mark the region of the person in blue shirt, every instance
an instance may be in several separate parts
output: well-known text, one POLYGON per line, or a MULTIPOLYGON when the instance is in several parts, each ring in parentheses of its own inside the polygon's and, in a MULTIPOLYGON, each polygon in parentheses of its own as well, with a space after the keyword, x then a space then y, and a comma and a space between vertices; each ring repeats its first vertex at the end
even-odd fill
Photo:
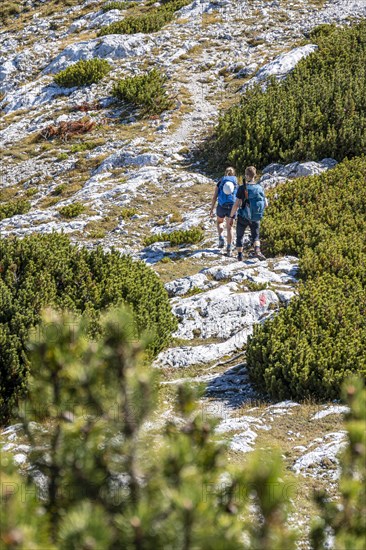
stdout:
POLYGON ((254 247, 253 251, 249 253, 249 257, 255 257, 262 261, 266 259, 260 248, 260 221, 264 214, 264 210, 268 203, 265 195, 264 190, 260 184, 256 182, 256 176, 257 174, 255 166, 248 166, 245 171, 245 184, 241 185, 237 191, 236 200, 231 210, 229 217, 232 226, 234 220, 237 216, 236 237, 236 244, 239 262, 243 259, 243 239, 246 228, 249 227, 251 234, 251 240, 254 247))
POLYGON ((234 167, 229 167, 225 170, 225 174, 216 185, 212 200, 210 212, 210 217, 213 217, 214 208, 217 200, 218 204, 216 209, 217 223, 217 227, 219 239, 219 248, 224 248, 225 244, 224 234, 224 221, 226 226, 227 240, 226 255, 230 257, 232 249, 233 230, 230 218, 231 211, 236 199, 236 195, 238 188, 238 184, 234 167))

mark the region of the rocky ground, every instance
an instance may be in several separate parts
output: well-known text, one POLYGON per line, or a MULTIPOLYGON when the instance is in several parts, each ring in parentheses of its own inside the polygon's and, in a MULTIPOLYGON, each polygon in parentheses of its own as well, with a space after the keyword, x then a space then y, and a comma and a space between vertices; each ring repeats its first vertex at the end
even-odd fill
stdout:
MULTIPOLYGON (((342 416, 345 409, 333 403, 271 403, 261 400, 249 384, 245 364, 245 343, 254 325, 275 314, 296 292, 297 259, 290 257, 239 262, 221 255, 217 248, 215 224, 207 217, 215 181, 205 174, 203 165, 192 154, 214 126, 221 111, 239 100, 244 88, 254 81, 264 82, 270 74, 282 79, 299 60, 317 47, 304 41, 308 32, 320 23, 343 23, 366 14, 364 0, 212 0, 197 0, 179 11, 173 22, 152 35, 112 35, 96 38, 100 26, 124 18, 126 11, 102 11, 103 1, 95 0, 58 2, 54 0, 25 0, 24 11, 8 20, 0 31, 0 144, 1 202, 22 198, 31 202, 30 212, 1 220, 0 235, 23 235, 36 232, 64 231, 77 243, 90 247, 98 244, 130 253, 152 265, 166 284, 179 325, 172 347, 160 354, 154 365, 162 371, 160 419, 169 418, 175 386, 183 379, 206 388, 201 401, 202 413, 219 416, 218 437, 230 441, 230 459, 241 463, 249 450, 280 444, 290 472, 296 474, 300 489, 294 496, 297 511, 293 522, 305 524, 314 512, 308 500, 314 486, 324 485, 336 495, 337 453, 344 443, 342 416), (158 65, 169 77, 169 94, 175 98, 175 108, 159 117, 141 118, 126 105, 115 103, 111 96, 112 84, 122 76, 139 73, 158 65), (66 89, 55 86, 52 75, 79 60, 97 56, 108 60, 113 68, 109 76, 91 87, 66 89), (144 247, 143 239, 151 234, 198 226, 205 228, 205 240, 197 246, 170 248, 166 242, 144 247), (92 131, 80 138, 46 140, 40 135, 48 126, 82 119, 96 122, 92 131), (85 206, 83 213, 72 219, 63 218, 58 210, 63 206, 79 202, 85 206), (131 219, 122 213, 125 206, 137 209, 131 219)), ((314 163, 296 163, 286 166, 272 165, 263 170, 262 181, 266 188, 285 183, 289 178, 317 173, 335 166, 331 158, 314 163)), ((10 427, 1 434, 7 448, 13 449, 19 465, 26 461, 26 450, 18 446, 16 427, 10 427)))

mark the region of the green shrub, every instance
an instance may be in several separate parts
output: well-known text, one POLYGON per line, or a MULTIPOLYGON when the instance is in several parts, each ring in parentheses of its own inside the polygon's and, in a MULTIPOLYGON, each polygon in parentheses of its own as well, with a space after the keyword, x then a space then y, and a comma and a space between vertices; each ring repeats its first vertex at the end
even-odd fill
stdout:
POLYGON ((100 31, 100 36, 111 34, 124 34, 147 33, 157 32, 173 19, 175 12, 191 2, 187 0, 168 0, 160 6, 152 9, 146 13, 141 14, 137 16, 129 16, 118 22, 102 27, 100 31))
POLYGON ((52 192, 52 195, 58 196, 63 194, 63 192, 67 189, 67 185, 65 184, 60 184, 56 186, 52 192))
POLYGON ((78 216, 85 211, 85 207, 82 203, 78 202, 75 202, 64 206, 59 209, 59 212, 62 217, 69 218, 73 218, 78 216))
POLYGON ((57 160, 60 161, 67 160, 69 158, 69 154, 65 152, 61 153, 57 155, 57 160))
POLYGON ((15 215, 22 214, 29 212, 31 205, 29 201, 22 199, 15 199, 10 201, 0 204, 0 221, 4 219, 9 218, 15 215))
POLYGON ((337 26, 334 24, 321 24, 316 27, 310 31, 309 36, 311 40, 315 40, 319 38, 320 37, 325 37, 329 36, 334 32, 337 30, 337 26))
POLYGON ((94 331, 98 331, 98 313, 113 304, 128 303, 135 314, 136 333, 140 334, 147 329, 152 335, 150 347, 151 354, 157 354, 169 341, 171 332, 176 328, 176 320, 171 313, 168 297, 163 285, 153 271, 142 262, 134 262, 129 256, 121 256, 116 250, 108 254, 98 247, 89 252, 85 248, 79 249, 72 245, 66 236, 54 234, 41 236, 32 236, 21 239, 0 239, 0 406, 2 422, 9 416, 11 408, 18 397, 25 389, 29 364, 25 350, 25 345, 29 329, 39 323, 41 309, 48 304, 81 312, 88 318, 94 331))
POLYGON ((308 178, 301 178, 291 181, 269 193, 270 205, 261 225, 262 235, 271 254, 294 254, 300 257, 300 269, 303 278, 313 277, 326 272, 333 273, 341 277, 356 277, 366 285, 366 243, 364 237, 366 233, 366 187, 365 183, 366 173, 366 157, 341 163, 334 169, 320 175, 308 178))
POLYGON ((81 60, 57 74, 54 78, 56 84, 62 87, 69 88, 79 86, 86 86, 98 82, 108 74, 111 69, 110 64, 104 59, 95 58, 88 60, 81 60))
POLYGON ((316 491, 316 499, 319 509, 319 515, 313 525, 311 534, 312 544, 312 550, 325 550, 329 548, 330 535, 332 539, 332 546, 338 549, 361 550, 365 549, 366 531, 366 433, 365 429, 366 411, 366 392, 364 382, 360 379, 354 379, 349 381, 343 390, 344 400, 350 407, 350 413, 346 415, 347 445, 343 451, 340 462, 341 472, 339 484, 341 494, 339 501, 334 502, 325 491, 316 491))
MULTIPOLYGON (((26 499, 19 487, 26 482, 20 478, 10 456, 3 452, 1 458, 3 490, 0 494, 0 528, 2 548, 25 550, 32 548, 46 548, 50 550, 166 548, 249 550, 293 549, 310 546, 304 536, 298 540, 300 533, 289 528, 290 494, 298 489, 296 482, 287 476, 279 452, 261 451, 252 453, 244 466, 228 463, 226 446, 214 438, 215 421, 202 414, 201 408, 196 406, 197 395, 190 385, 178 386, 174 415, 157 433, 146 430, 157 408, 157 371, 144 364, 144 345, 131 341, 128 328, 133 320, 124 310, 113 311, 102 319, 102 337, 90 342, 85 325, 77 317, 48 310, 44 315, 38 336, 34 335, 29 345, 34 372, 28 398, 19 408, 22 442, 28 445, 26 499), (42 473, 45 490, 41 501, 34 486, 34 471, 42 473)), ((317 494, 319 513, 312 531, 311 549, 318 550, 329 548, 329 539, 336 549, 363 550, 365 537, 366 442, 364 424, 366 409, 366 395, 363 382, 353 379, 345 389, 350 410, 346 420, 347 444, 341 457, 340 502, 325 494, 317 494)))
POLYGON ((33 196, 37 194, 39 190, 37 188, 33 187, 34 188, 28 188, 25 192, 25 194, 28 198, 33 196))
POLYGON ((142 114, 158 114, 173 107, 174 103, 167 95, 165 85, 168 78, 157 69, 153 69, 145 74, 131 77, 127 77, 115 84, 112 91, 112 95, 123 101, 130 103, 140 108, 142 114))
POLYGON ((168 256, 164 256, 160 261, 160 263, 166 264, 167 263, 171 263, 172 261, 172 259, 168 256))
POLYGON ((284 81, 271 80, 264 92, 259 84, 245 91, 239 105, 232 108, 220 118, 214 138, 208 146, 206 153, 212 167, 221 169, 228 163, 235 165, 242 174, 246 166, 252 164, 263 166, 271 162, 290 162, 296 160, 315 160, 329 156, 338 160, 363 154, 366 147, 366 96, 363 92, 366 72, 366 23, 362 22, 354 27, 321 29, 315 36, 319 49, 298 64, 292 73, 284 81))
POLYGON ((145 238, 144 243, 145 246, 148 246, 156 242, 170 242, 170 246, 177 246, 183 244, 194 244, 200 242, 204 237, 204 233, 201 228, 197 227, 187 230, 177 230, 170 233, 159 233, 145 238))
POLYGON ((109 2, 102 7, 103 11, 106 12, 112 10, 118 9, 119 10, 124 10, 134 6, 138 3, 137 2, 127 1, 111 1, 113 2, 109 2))
POLYGON ((296 536, 287 526, 290 507, 286 474, 279 453, 254 454, 245 467, 230 464, 226 457, 226 445, 215 440, 214 431, 215 421, 207 417, 195 403, 197 396, 189 385, 179 387, 173 419, 164 423, 157 434, 147 428, 157 411, 157 370, 144 365, 143 345, 131 342, 128 327, 133 320, 125 311, 117 310, 102 320, 102 338, 92 342, 87 340, 84 326, 74 317, 47 311, 39 338, 32 340, 30 344, 34 373, 27 402, 20 409, 24 441, 29 447, 28 459, 30 467, 23 469, 30 487, 26 499, 6 471, 7 491, 0 494, 0 526, 2 536, 8 541, 15 525, 18 536, 26 539, 26 546, 15 545, 21 550, 41 548, 64 550, 95 549, 210 549, 245 550, 250 548, 295 550, 296 536), (46 490, 35 511, 30 496, 35 471, 42 473, 46 490), (41 539, 48 532, 49 544, 41 539), (251 513, 255 504, 256 514, 251 513))
POLYGON ((302 286, 297 297, 292 300, 288 306, 262 327, 258 325, 254 327, 254 333, 249 342, 247 353, 247 360, 250 377, 257 387, 265 389, 270 396, 279 399, 290 397, 300 399, 312 396, 321 399, 339 399, 342 382, 354 372, 366 377, 366 357, 363 351, 366 345, 366 293, 361 284, 351 280, 345 280, 326 274, 302 286))
POLYGON ((262 225, 262 234, 270 254, 297 254, 300 258, 300 274, 306 283, 299 289, 299 297, 295 299, 273 319, 255 328, 253 336, 248 342, 247 359, 250 375, 255 384, 275 398, 291 397, 302 398, 310 395, 320 398, 339 398, 342 381, 351 373, 366 374, 366 358, 362 350, 366 343, 366 242, 364 236, 366 232, 366 158, 361 158, 339 164, 336 168, 319 176, 295 179, 269 193, 270 204, 262 225))

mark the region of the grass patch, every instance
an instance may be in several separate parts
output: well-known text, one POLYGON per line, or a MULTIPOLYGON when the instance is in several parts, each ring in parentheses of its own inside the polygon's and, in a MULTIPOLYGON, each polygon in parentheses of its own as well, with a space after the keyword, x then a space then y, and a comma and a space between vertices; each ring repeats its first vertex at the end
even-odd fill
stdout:
POLYGON ((222 23, 222 17, 218 12, 215 12, 211 13, 203 13, 202 18, 202 26, 203 28, 214 24, 221 23, 222 23))
POLYGON ((10 21, 17 17, 22 12, 22 8, 19 4, 19 3, 4 1, 1 6, 0 18, 0 22, 4 25, 5 25, 10 21))
POLYGON ((67 160, 69 158, 69 154, 65 152, 61 153, 59 153, 56 158, 57 158, 58 162, 59 161, 67 160))
POLYGON ((63 194, 67 188, 67 185, 63 183, 64 184, 57 185, 52 192, 52 195, 59 196, 63 194))
POLYGON ((103 138, 98 140, 87 142, 77 143, 71 146, 70 151, 70 153, 75 153, 89 151, 94 149, 99 146, 104 145, 105 141, 103 138))
POLYGON ((248 279, 245 279, 243 282, 244 286, 250 291, 255 292, 253 291, 258 291, 265 290, 268 286, 269 285, 265 282, 266 283, 259 283, 252 281, 248 279))

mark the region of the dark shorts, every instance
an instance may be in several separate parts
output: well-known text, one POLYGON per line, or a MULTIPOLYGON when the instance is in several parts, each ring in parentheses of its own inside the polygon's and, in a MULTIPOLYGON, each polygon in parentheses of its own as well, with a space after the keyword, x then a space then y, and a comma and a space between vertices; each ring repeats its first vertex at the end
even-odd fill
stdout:
POLYGON ((241 248, 243 245, 243 239, 246 228, 248 227, 250 228, 252 245, 256 241, 260 241, 260 221, 250 221, 246 219, 239 215, 237 219, 236 234, 236 247, 241 248))
POLYGON ((232 209, 232 205, 226 206, 228 207, 224 206, 217 205, 216 211, 216 215, 220 218, 230 217, 230 214, 232 209))

